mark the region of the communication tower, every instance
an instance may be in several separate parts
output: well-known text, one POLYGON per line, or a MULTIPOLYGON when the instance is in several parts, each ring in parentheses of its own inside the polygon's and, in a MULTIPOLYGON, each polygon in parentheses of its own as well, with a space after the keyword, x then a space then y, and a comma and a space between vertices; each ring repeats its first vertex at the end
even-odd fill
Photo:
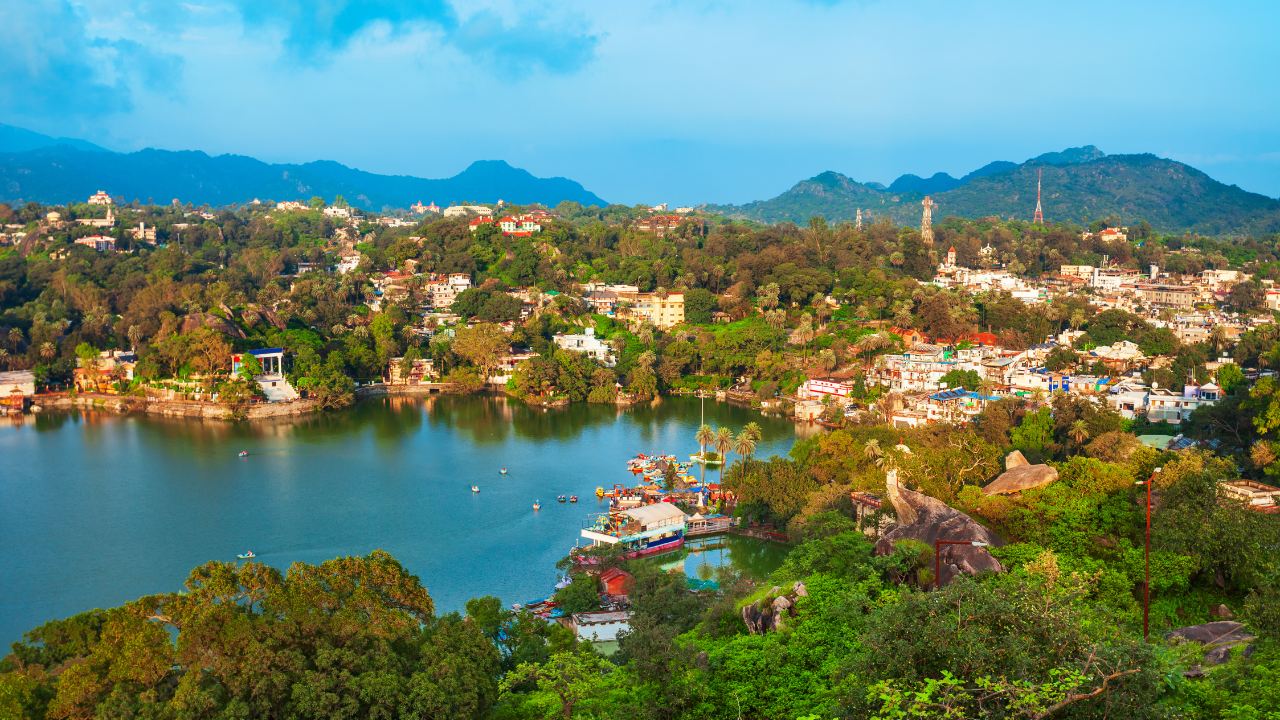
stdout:
POLYGON ((933 232, 931 226, 931 210, 935 205, 929 196, 926 196, 922 202, 923 210, 921 233, 924 242, 931 245, 933 241, 933 232))
POLYGON ((1039 170, 1037 186, 1037 203, 1032 224, 1043 224, 1043 218, 1041 202, 1041 189, 1042 169, 1039 170))

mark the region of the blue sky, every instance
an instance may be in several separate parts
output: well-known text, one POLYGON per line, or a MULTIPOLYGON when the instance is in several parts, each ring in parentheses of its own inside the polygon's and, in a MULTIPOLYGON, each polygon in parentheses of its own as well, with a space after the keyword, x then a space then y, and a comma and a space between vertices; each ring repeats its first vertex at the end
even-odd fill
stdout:
POLYGON ((0 5, 0 121, 52 135, 80 137, 123 152, 146 147, 243 154, 278 163, 328 159, 373 172, 447 178, 477 159, 502 159, 541 176, 569 176, 611 202, 737 203, 770 197, 826 169, 886 184, 902 173, 962 175, 992 160, 1020 161, 1050 150, 1094 143, 1108 153, 1151 152, 1195 165, 1221 181, 1280 197, 1280 63, 1280 2, 1009 2, 962 0, 658 0, 646 2, 459 0, 190 0, 178 4, 148 0, 8 0, 0 5))

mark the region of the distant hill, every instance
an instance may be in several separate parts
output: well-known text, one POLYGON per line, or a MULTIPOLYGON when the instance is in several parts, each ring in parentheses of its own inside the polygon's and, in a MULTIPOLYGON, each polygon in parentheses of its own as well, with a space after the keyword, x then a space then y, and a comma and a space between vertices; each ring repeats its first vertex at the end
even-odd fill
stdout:
POLYGON ((55 138, 22 128, 8 125, 0 124, 0 152, 19 152, 60 145, 68 145, 80 150, 96 152, 111 152, 105 148, 83 140, 71 138, 55 138))
MULTIPOLYGON (((1005 161, 995 161, 966 175, 958 180, 947 173, 940 172, 927 179, 911 174, 906 174, 899 177, 888 187, 889 191, 897 193, 907 193, 914 192, 922 194, 935 194, 951 190, 967 183, 975 178, 990 175, 1007 169, 1018 167, 1016 163, 1005 161)), ((867 183, 868 187, 884 187, 878 183, 867 183)))
POLYGON ((1223 184, 1191 166, 1149 154, 1108 156, 1092 145, 1039 156, 1019 165, 997 162, 965 177, 953 188, 939 192, 918 190, 924 185, 895 181, 896 188, 881 190, 858 183, 836 172, 827 172, 800 183, 773 199, 736 206, 703 206, 706 211, 767 223, 789 221, 804 224, 812 215, 823 214, 829 222, 852 221, 860 207, 866 220, 884 215, 901 224, 919 224, 923 196, 928 193, 936 204, 935 221, 950 215, 971 218, 990 216, 1030 220, 1035 210, 1037 173, 1043 171, 1043 211, 1047 221, 1069 221, 1083 224, 1115 214, 1127 223, 1145 220, 1159 230, 1172 233, 1192 232, 1210 236, 1255 235, 1280 232, 1280 201, 1223 184))
POLYGON ((329 160, 300 164, 269 164, 246 156, 226 155, 212 157, 200 151, 169 151, 149 149, 127 154, 79 149, 63 143, 24 151, 0 151, 0 200, 14 204, 35 201, 52 205, 84 200, 100 189, 114 196, 166 203, 175 198, 197 204, 226 205, 243 203, 254 199, 282 201, 322 196, 330 201, 339 194, 354 206, 377 212, 387 208, 406 208, 419 200, 443 205, 456 201, 493 202, 500 199, 517 204, 540 203, 551 207, 565 200, 604 207, 607 203, 575 182, 564 178, 538 178, 503 161, 477 161, 454 178, 440 179, 379 175, 350 168, 329 160))

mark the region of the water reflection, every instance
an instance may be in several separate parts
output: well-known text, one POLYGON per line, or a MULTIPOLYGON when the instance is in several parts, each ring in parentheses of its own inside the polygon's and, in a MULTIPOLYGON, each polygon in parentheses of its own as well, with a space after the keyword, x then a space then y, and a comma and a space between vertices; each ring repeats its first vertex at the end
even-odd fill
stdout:
MULTIPOLYGON (((458 609, 471 597, 493 593, 509 603, 547 595, 555 581, 554 564, 578 541, 582 518, 604 508, 594 495, 595 486, 636 482, 624 462, 638 452, 688 455, 698 450, 694 435, 703 415, 696 398, 668 398, 660 403, 630 407, 581 404, 545 411, 502 396, 439 396, 371 399, 344 411, 297 418, 237 423, 98 411, 45 412, 0 424, 0 455, 15 459, 0 476, 0 547, 24 549, 0 556, 0 647, 47 619, 121 604, 147 593, 178 590, 192 567, 254 549, 263 561, 284 570, 292 561, 319 562, 337 556, 386 549, 422 578, 442 612, 458 609), (555 503, 558 494, 579 495, 578 504, 555 503), (540 513, 531 511, 534 499, 544 502, 540 513)), ((746 408, 708 401, 705 422, 738 431, 749 421, 759 422, 764 433, 756 455, 786 454, 797 437, 791 423, 746 408)), ((707 558, 731 563, 760 578, 770 573, 779 555, 767 544, 736 537, 724 548, 692 549, 690 571, 707 558)))

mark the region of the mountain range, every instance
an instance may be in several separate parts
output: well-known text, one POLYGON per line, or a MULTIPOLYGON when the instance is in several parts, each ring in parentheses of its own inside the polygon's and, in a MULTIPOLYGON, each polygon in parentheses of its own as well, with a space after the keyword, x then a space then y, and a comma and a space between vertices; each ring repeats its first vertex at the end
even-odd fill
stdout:
POLYGON ((1107 155, 1092 145, 1039 155, 1023 163, 996 161, 959 179, 941 172, 927 179, 905 174, 887 188, 879 183, 860 183, 832 170, 800 182, 776 198, 739 205, 703 205, 700 209, 734 218, 769 223, 788 221, 803 224, 818 214, 833 222, 854 220, 860 207, 866 222, 884 216, 899 224, 916 225, 921 221, 923 196, 929 195, 936 206, 932 213, 936 221, 950 215, 971 218, 1033 219, 1038 181, 1042 182, 1041 201, 1045 220, 1085 223, 1115 215, 1127 224, 1144 220, 1160 231, 1218 236, 1261 235, 1280 232, 1280 201, 1219 182, 1193 167, 1149 154, 1107 155))
POLYGON ((174 198, 197 204, 224 205, 239 204, 253 200, 304 200, 317 195, 331 201, 340 194, 353 206, 375 211, 391 208, 405 208, 419 201, 445 205, 457 201, 491 202, 500 199, 517 204, 540 203, 551 207, 565 200, 604 207, 607 203, 575 181, 562 178, 538 178, 501 160, 477 161, 453 178, 437 179, 372 174, 328 160, 300 164, 269 164, 249 157, 233 155, 210 156, 202 152, 147 149, 131 153, 116 153, 84 141, 52 137, 0 124, 0 200, 12 204, 36 201, 50 205, 84 200, 101 189, 114 196, 167 203, 174 198))
MULTIPOLYGON (((774 223, 787 221, 803 224, 819 214, 830 222, 853 221, 861 208, 865 222, 883 217, 902 225, 919 225, 922 199, 928 194, 936 206, 932 214, 937 221, 949 215, 972 218, 1032 219, 1037 182, 1042 182, 1042 203, 1045 220, 1086 223, 1115 215, 1127 224, 1144 220, 1160 231, 1215 236, 1261 235, 1280 232, 1280 201, 1218 182, 1193 167, 1149 154, 1109 155, 1092 145, 1041 154, 1022 163, 994 161, 958 179, 942 172, 927 178, 905 173, 887 186, 877 182, 860 183, 831 170, 798 183, 775 198, 738 205, 702 205, 700 209, 732 218, 774 223)), ((551 207, 565 200, 603 207, 608 203, 576 182, 565 178, 538 178, 501 160, 476 161, 455 177, 443 179, 378 175, 324 160, 301 164, 270 164, 248 157, 150 149, 120 154, 83 140, 52 137, 0 123, 0 201, 16 204, 34 201, 52 205, 83 200, 100 189, 125 198, 167 203, 171 199, 216 206, 240 204, 255 198, 274 201, 342 196, 354 206, 373 211, 407 207, 416 202, 490 202, 501 199, 518 204, 540 203, 551 207)))

